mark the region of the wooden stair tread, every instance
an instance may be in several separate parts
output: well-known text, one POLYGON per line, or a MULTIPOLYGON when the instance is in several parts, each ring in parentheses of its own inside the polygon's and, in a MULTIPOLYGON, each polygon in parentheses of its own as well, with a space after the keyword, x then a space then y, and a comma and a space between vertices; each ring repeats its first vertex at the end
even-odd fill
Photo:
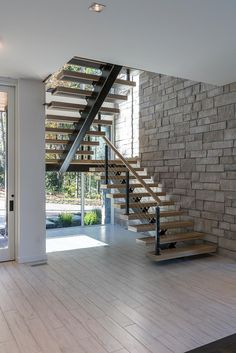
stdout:
POLYGON ((73 65, 80 66, 88 68, 92 68, 99 69, 103 66, 107 64, 105 63, 100 61, 88 59, 75 56, 68 62, 68 64, 73 65))
POLYGON ((74 82, 77 83, 88 83, 92 84, 94 82, 98 82, 101 76, 99 75, 83 73, 84 72, 77 72, 64 69, 65 70, 60 71, 58 75, 57 76, 57 80, 74 82))
MULTIPOLYGON (((126 179, 126 175, 109 175, 109 179, 114 180, 122 180, 126 179)), ((97 177, 101 180, 104 180, 105 178, 105 176, 103 175, 101 175, 97 177)), ((135 176, 131 175, 129 177, 130 180, 135 180, 136 178, 135 176)), ((148 176, 142 176, 142 179, 150 179, 150 177, 148 176)), ((131 184, 130 185, 131 187, 131 184)))
MULTIPOLYGON (((168 222, 161 222, 160 226, 162 230, 163 229, 172 229, 179 228, 192 227, 194 223, 191 221, 172 221, 168 222)), ((151 223, 147 224, 128 225, 128 230, 136 232, 155 231, 156 229, 156 224, 154 223, 151 223)))
MULTIPOLYGON (((113 166, 112 168, 116 170, 114 171, 121 172, 125 172, 129 170, 125 167, 113 166)), ((90 168, 90 171, 93 172, 104 172, 104 166, 103 168, 101 167, 94 167, 90 168)), ((133 167, 134 170, 139 171, 144 171, 144 168, 140 167, 133 167)))
POLYGON ((160 255, 155 255, 154 251, 147 253, 147 256, 153 261, 157 262, 174 259, 184 257, 198 255, 216 252, 217 248, 218 247, 214 244, 209 244, 206 243, 202 244, 195 244, 190 246, 186 246, 177 248, 162 250, 160 255))
MULTIPOLYGON (((47 116, 46 114, 46 120, 49 121, 58 122, 75 123, 79 123, 83 121, 81 118, 72 116, 68 116, 52 115, 48 114, 47 116)), ((114 123, 113 122, 112 120, 98 119, 94 119, 92 125, 99 125, 110 126, 114 123)))
MULTIPOLYGON (((130 198, 141 197, 153 197, 147 192, 142 192, 134 193, 136 192, 132 192, 129 194, 130 198)), ((126 194, 124 193, 115 193, 111 194, 107 194, 106 197, 109 198, 113 199, 126 198, 126 194)), ((158 196, 166 196, 166 193, 164 192, 156 192, 154 193, 158 196)))
MULTIPOLYGON (((53 139, 45 139, 45 143, 47 144, 58 145, 63 145, 68 144, 69 140, 53 139)), ((99 141, 83 141, 82 140, 81 145, 86 146, 99 146, 99 141)))
MULTIPOLYGON (((49 134, 69 135, 74 133, 75 132, 79 132, 79 130, 78 130, 63 128, 46 127, 45 130, 46 133, 49 134)), ((86 135, 101 136, 105 136, 105 132, 103 131, 93 131, 91 130, 86 132, 86 135)))
MULTIPOLYGON (((73 164, 85 164, 98 165, 98 164, 106 162, 103 160, 74 160, 70 163, 73 164)), ((46 163, 51 164, 57 164, 61 162, 61 160, 53 159, 46 159, 46 163)), ((113 160, 113 163, 118 163, 116 164, 122 163, 117 160, 113 160)), ((131 162, 136 163, 136 161, 135 160, 131 160, 131 162)))
MULTIPOLYGON (((205 235, 204 233, 196 232, 187 232, 183 233, 178 233, 160 236, 160 244, 165 244, 179 242, 189 241, 203 239, 205 235)), ((147 246, 150 245, 155 244, 155 236, 147 236, 145 237, 137 238, 136 241, 137 243, 147 245, 147 246)))
MULTIPOLYGON (((89 83, 91 84, 99 81, 100 77, 99 75, 89 74, 84 73, 80 72, 75 72, 67 70, 63 70, 58 74, 57 78, 58 80, 67 81, 78 83, 89 83)), ((115 84, 134 87, 136 86, 136 83, 132 81, 121 79, 116 79, 115 84)))
MULTIPOLYGON (((122 180, 126 178, 126 175, 125 174, 121 175, 110 175, 109 173, 109 179, 114 180, 112 179, 117 180, 122 180)), ((142 175, 143 180, 144 179, 148 179, 149 181, 150 177, 151 176, 146 175, 142 175)), ((106 179, 105 175, 99 175, 99 179, 103 180, 106 179)), ((133 175, 130 175, 129 178, 131 180, 135 179, 137 178, 133 175)))
MULTIPOLYGON (((101 187, 101 189, 124 189, 126 188, 126 184, 103 184, 99 187, 101 187)), ((130 183, 130 187, 135 188, 143 188, 143 186, 141 184, 137 183, 130 183)), ((155 182, 146 182, 146 184, 150 187, 158 187, 159 185, 159 183, 155 182)))
MULTIPOLYGON (((85 104, 69 103, 63 102, 53 101, 47 104, 47 109, 59 110, 78 111, 83 111, 88 106, 85 104)), ((102 106, 99 111, 103 114, 117 114, 121 111, 117 108, 107 107, 104 107, 102 106)))
MULTIPOLYGON (((45 153, 50 154, 62 154, 68 152, 68 150, 62 149, 47 149, 46 148, 45 153)), ((78 150, 77 152, 76 150, 76 155, 94 155, 94 151, 82 150, 78 150)))
MULTIPOLYGON (((131 207, 129 208, 138 208, 151 207, 155 207, 157 206, 157 202, 155 201, 151 202, 130 202, 129 206, 131 207)), ((115 208, 124 209, 126 208, 126 203, 115 203, 114 206, 115 208)), ((174 202, 174 201, 162 201, 161 204, 161 206, 167 206, 176 204, 174 202)))
MULTIPOLYGON (((83 89, 73 88, 61 86, 57 86, 54 90, 52 90, 51 94, 57 96, 62 96, 80 98, 84 98, 89 97, 92 95, 93 91, 91 90, 87 90, 83 89)), ((114 94, 110 94, 112 93, 108 94, 105 100, 106 101, 110 102, 113 101, 125 101, 128 99, 126 95, 114 94)))
MULTIPOLYGON (((147 219, 147 215, 149 219, 155 219, 156 215, 155 213, 143 213, 145 214, 137 213, 130 213, 129 215, 121 214, 119 215, 120 219, 128 221, 128 220, 132 220, 147 219)), ((172 210, 168 211, 160 211, 160 217, 166 218, 169 217, 175 217, 180 216, 186 213, 185 211, 181 211, 172 210)))

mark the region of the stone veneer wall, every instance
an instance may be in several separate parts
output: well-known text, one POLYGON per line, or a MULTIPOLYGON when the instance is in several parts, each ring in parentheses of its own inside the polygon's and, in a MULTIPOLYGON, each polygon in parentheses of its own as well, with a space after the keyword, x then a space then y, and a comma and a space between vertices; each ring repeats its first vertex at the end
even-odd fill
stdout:
POLYGON ((142 164, 156 180, 161 182, 164 187, 188 214, 195 222, 195 230, 204 232, 208 234, 207 239, 218 243, 221 252, 230 255, 236 255, 236 177, 236 83, 220 87, 151 73, 142 73, 140 77, 139 93, 140 107, 139 131, 140 137, 140 153, 142 164))

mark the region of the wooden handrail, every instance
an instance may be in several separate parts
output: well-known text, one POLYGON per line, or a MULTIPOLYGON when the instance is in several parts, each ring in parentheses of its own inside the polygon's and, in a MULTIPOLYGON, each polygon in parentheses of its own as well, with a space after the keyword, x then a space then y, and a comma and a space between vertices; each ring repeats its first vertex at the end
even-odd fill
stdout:
POLYGON ((158 204, 159 205, 161 205, 161 200, 155 193, 140 176, 130 164, 121 154, 109 139, 105 136, 103 136, 103 138, 108 146, 112 149, 119 158, 124 164, 127 168, 135 177, 143 187, 145 189, 146 189, 153 198, 158 204))

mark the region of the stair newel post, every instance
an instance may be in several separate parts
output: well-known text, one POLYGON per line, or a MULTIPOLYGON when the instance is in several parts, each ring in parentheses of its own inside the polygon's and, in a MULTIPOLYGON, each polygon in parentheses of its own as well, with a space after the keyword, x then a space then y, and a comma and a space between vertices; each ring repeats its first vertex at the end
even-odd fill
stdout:
POLYGON ((130 69, 127 69, 126 72, 126 78, 129 82, 130 80, 130 69))
MULTIPOLYGON (((98 116, 98 120, 101 120, 101 114, 99 111, 98 116)), ((101 131, 101 126, 102 125, 98 124, 98 131, 101 131)))
POLYGON ((109 146, 105 145, 105 183, 107 186, 108 182, 108 147, 109 146))
POLYGON ((158 205, 156 208, 156 234, 155 251, 155 255, 160 255, 160 208, 158 205))
POLYGON ((126 174, 126 213, 124 214, 129 215, 129 195, 130 191, 129 180, 129 171, 127 171, 126 174))

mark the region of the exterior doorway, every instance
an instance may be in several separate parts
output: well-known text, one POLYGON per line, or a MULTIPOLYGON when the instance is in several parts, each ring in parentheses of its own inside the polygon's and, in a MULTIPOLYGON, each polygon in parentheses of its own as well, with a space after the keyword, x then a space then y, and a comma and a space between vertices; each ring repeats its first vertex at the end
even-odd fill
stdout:
POLYGON ((5 261, 13 260, 15 254, 14 250, 15 240, 15 220, 14 213, 15 209, 14 200, 15 190, 14 153, 15 134, 14 125, 14 108, 15 104, 14 89, 13 87, 3 86, 0 85, 0 262, 5 261))

